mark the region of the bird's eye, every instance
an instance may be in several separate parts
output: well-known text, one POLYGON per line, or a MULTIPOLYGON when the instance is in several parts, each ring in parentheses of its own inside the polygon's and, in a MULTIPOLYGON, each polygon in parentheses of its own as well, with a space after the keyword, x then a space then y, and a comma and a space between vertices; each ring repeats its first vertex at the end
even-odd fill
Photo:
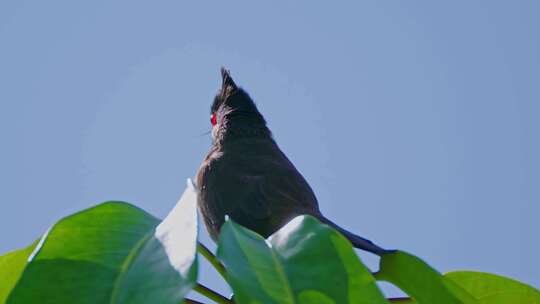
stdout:
POLYGON ((210 121, 213 127, 214 126, 217 124, 217 117, 215 113, 214 112, 211 116, 210 121))

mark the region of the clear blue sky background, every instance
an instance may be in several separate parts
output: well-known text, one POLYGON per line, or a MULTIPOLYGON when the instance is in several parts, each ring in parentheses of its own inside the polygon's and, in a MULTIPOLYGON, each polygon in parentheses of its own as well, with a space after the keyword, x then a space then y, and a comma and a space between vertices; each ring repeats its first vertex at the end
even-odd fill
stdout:
MULTIPOLYGON (((506 275, 540 287, 540 221, 540 145, 539 140, 540 90, 539 1, 361 1, 320 5, 312 1, 277 4, 229 1, 188 3, 180 1, 0 1, 0 166, 0 253, 29 244, 61 217, 106 200, 127 200, 162 218, 167 214, 183 191, 186 178, 194 175, 210 144, 209 136, 199 136, 210 129, 208 109, 220 82, 218 70, 221 65, 229 67, 236 81, 250 92, 265 115, 278 143, 315 189, 323 211, 336 222, 383 245, 412 251, 443 272, 458 269, 472 269, 506 275)), ((203 282, 224 288, 218 277, 205 269, 203 282)), ((369 265, 374 266, 376 259, 361 254, 369 265)))

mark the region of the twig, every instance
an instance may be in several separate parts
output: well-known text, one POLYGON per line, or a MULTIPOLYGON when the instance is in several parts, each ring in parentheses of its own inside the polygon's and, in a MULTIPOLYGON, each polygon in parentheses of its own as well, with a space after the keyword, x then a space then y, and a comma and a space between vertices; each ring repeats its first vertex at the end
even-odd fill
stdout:
POLYGON ((234 302, 225 297, 218 293, 199 283, 193 288, 193 290, 206 297, 214 301, 219 304, 229 304, 234 303, 234 302))
POLYGON ((198 252, 206 258, 210 263, 226 281, 227 281, 225 268, 214 255, 209 249, 202 244, 202 243, 198 242, 198 252))

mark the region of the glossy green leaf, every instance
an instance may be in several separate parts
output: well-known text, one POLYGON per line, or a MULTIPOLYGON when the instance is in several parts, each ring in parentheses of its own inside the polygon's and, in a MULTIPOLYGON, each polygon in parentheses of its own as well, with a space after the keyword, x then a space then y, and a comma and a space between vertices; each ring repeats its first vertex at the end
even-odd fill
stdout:
POLYGON ((299 216, 286 225, 266 241, 259 235, 228 220, 222 228, 218 250, 218 256, 226 266, 229 280, 235 294, 235 300, 239 303, 376 303, 387 303, 367 268, 360 262, 351 245, 342 235, 326 225, 321 224, 312 216, 299 216))
POLYGON ((34 251, 32 258, 9 297, 7 303, 179 303, 194 283, 196 279, 196 217, 194 195, 186 193, 168 217, 157 227, 159 220, 142 210, 124 202, 108 202, 78 213, 63 219, 53 226, 34 251), (184 247, 170 246, 179 240, 184 247), (192 198, 184 199, 187 195, 192 198))
POLYGON ((121 274, 116 282, 115 294, 113 296, 113 303, 179 303, 194 285, 197 279, 197 219, 196 190, 189 179, 188 186, 177 205, 156 229, 154 234, 145 239, 133 251, 122 268, 121 274))
POLYGON ((444 278, 460 286, 475 298, 479 304, 495 304, 518 303, 540 303, 540 291, 532 287, 514 280, 493 274, 479 272, 465 271, 458 271, 445 274, 444 278))
POLYGON ((35 250, 31 259, 17 284, 8 298, 8 303, 108 303, 120 267, 134 246, 146 235, 152 230, 159 221, 145 212, 126 203, 118 202, 108 202, 80 212, 61 220, 46 233, 35 250))
POLYGON ((227 278, 235 294, 235 301, 239 303, 295 303, 293 294, 289 283, 282 266, 276 255, 261 236, 249 230, 244 228, 230 220, 227 220, 221 229, 220 237, 217 254, 218 258, 224 263, 227 270, 227 278))
MULTIPOLYGON (((381 258, 380 265, 380 269, 376 276, 377 280, 387 281, 397 286, 420 304, 427 304, 436 303, 441 304, 474 303, 474 300, 468 296, 465 291, 459 296, 452 290, 445 283, 442 275, 420 259, 405 252, 397 251, 397 252, 385 255, 381 258)), ((454 286, 453 289, 459 289, 459 287, 454 286)))
POLYGON ((26 248, 10 252, 0 257, 0 303, 4 303, 12 289, 15 285, 19 279, 27 263, 28 258, 33 251, 35 247, 38 242, 36 241, 31 245, 26 248))

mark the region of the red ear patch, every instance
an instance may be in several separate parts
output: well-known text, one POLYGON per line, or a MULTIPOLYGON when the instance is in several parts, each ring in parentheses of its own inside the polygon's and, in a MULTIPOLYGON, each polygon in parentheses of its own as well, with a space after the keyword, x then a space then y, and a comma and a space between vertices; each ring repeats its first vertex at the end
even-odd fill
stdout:
POLYGON ((215 113, 214 112, 211 116, 210 121, 213 127, 214 126, 217 124, 217 117, 215 113))

